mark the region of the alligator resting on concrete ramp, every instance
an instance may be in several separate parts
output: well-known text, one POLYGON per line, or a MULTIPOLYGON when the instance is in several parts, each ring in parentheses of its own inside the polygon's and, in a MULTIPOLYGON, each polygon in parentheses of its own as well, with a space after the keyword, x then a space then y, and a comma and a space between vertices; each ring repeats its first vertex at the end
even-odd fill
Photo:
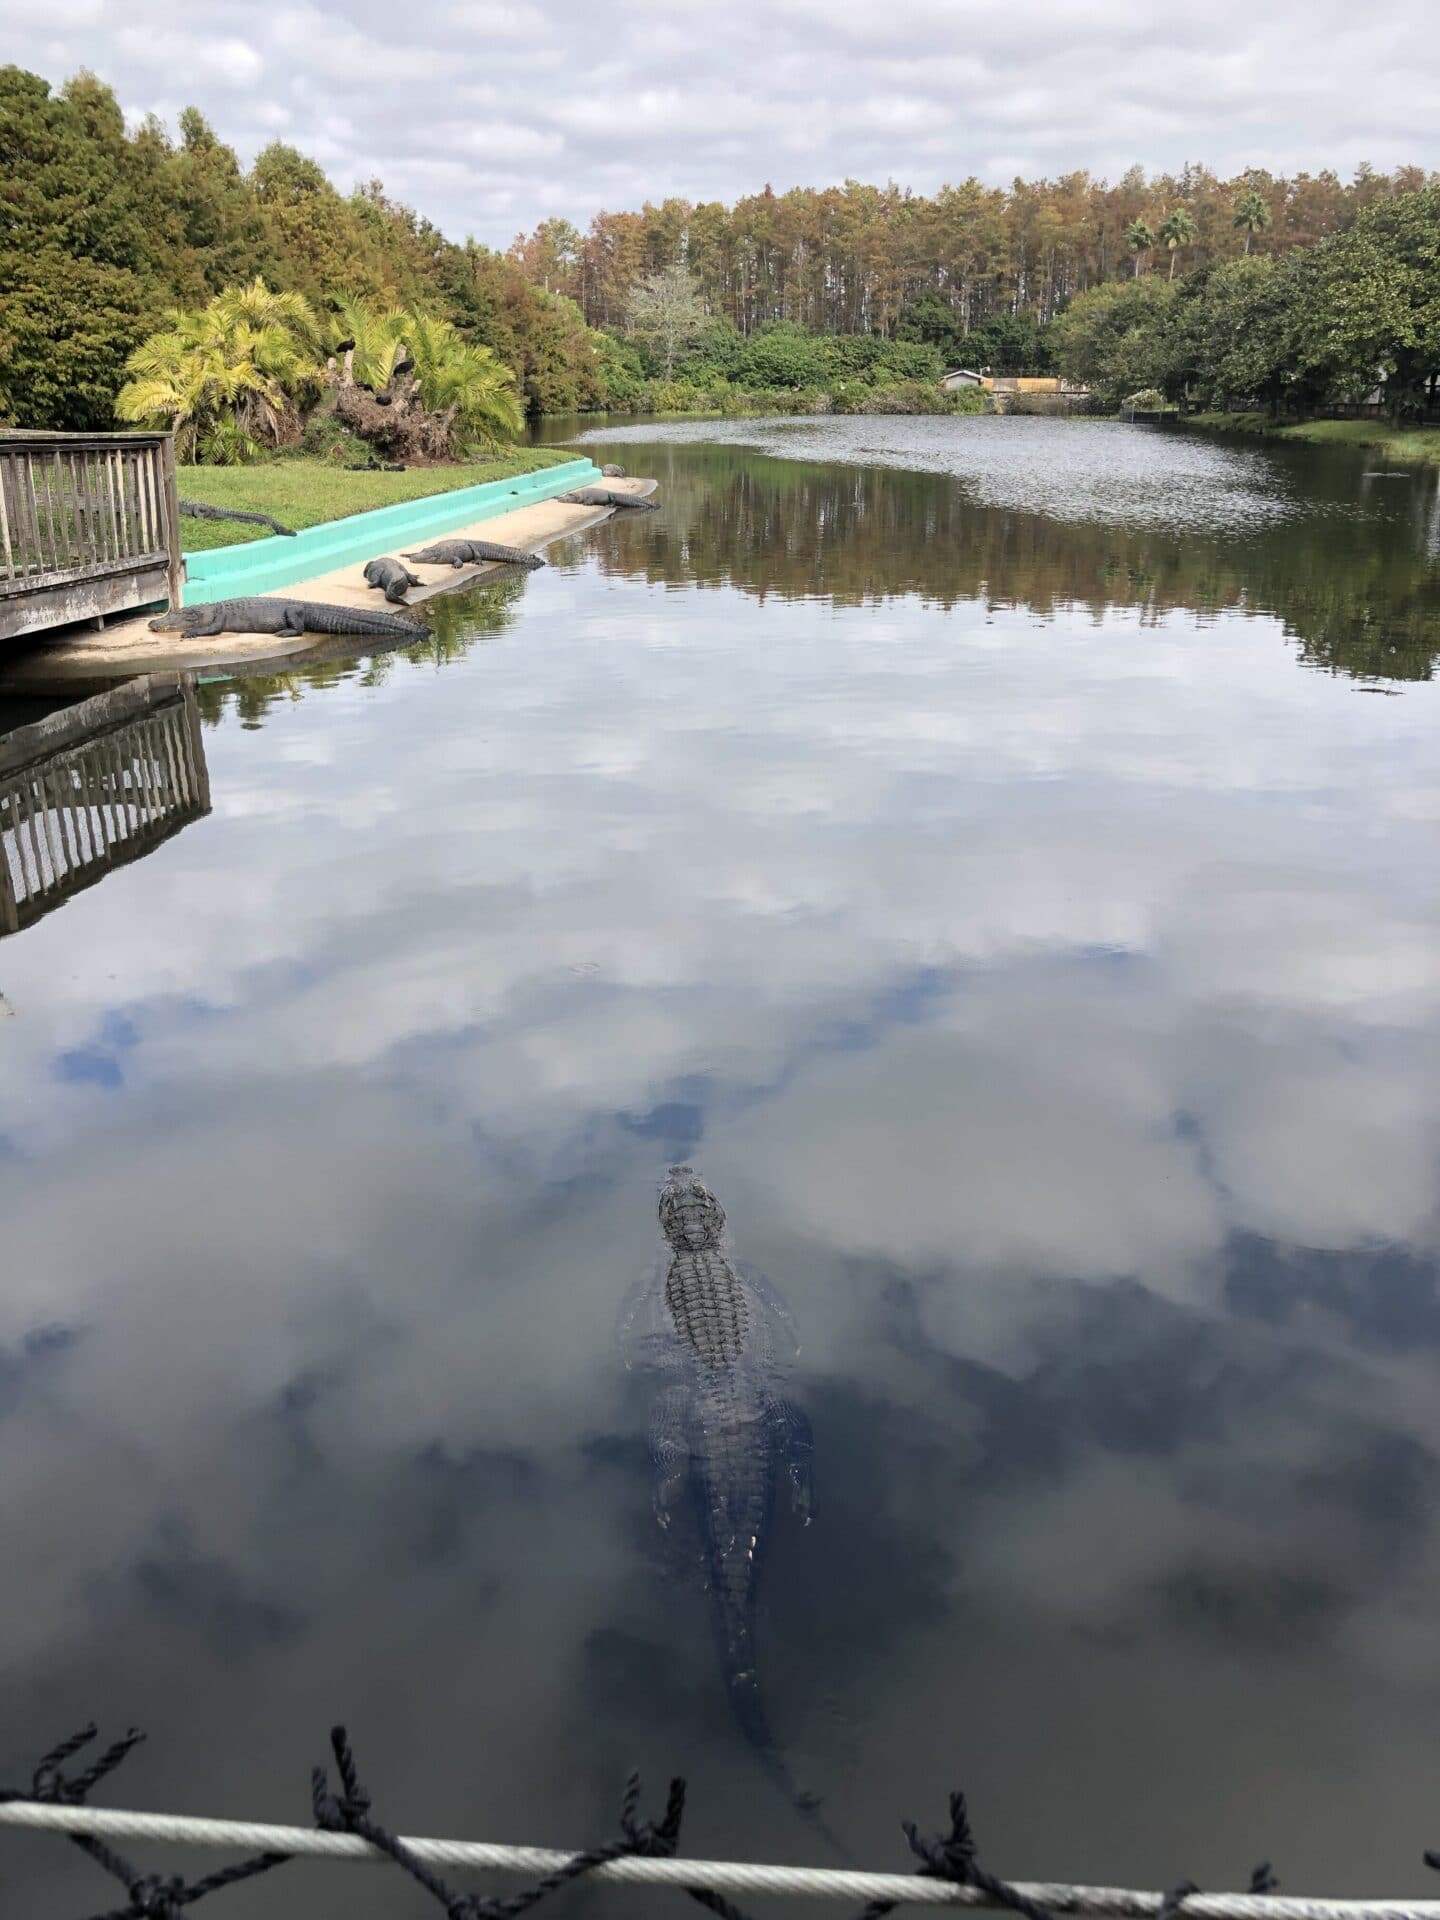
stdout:
POLYGON ((699 1526, 717 1651, 735 1718, 768 1775, 832 1846, 840 1848, 817 1814, 817 1801, 796 1787, 769 1724, 758 1678, 756 1644, 758 1589, 779 1490, 785 1488, 793 1511, 808 1524, 813 1512, 812 1437, 807 1417, 784 1397, 779 1348, 792 1357, 798 1349, 790 1313, 763 1275, 733 1259, 724 1244, 725 1214, 718 1200, 688 1166, 671 1167, 659 1200, 659 1222, 669 1246, 670 1259, 632 1292, 622 1318, 621 1343, 627 1363, 659 1375, 650 1431, 656 1519, 667 1531, 688 1494, 699 1526))
POLYGON ((615 478, 628 477, 628 470, 621 464, 612 463, 603 465, 600 469, 602 476, 608 478, 615 478))
POLYGON ((558 498, 565 503, 596 507, 605 507, 649 512, 658 511, 658 504, 649 498, 616 490, 596 487, 584 487, 562 494, 558 498))
POLYGON ((421 621, 366 609, 278 597, 245 597, 167 612, 149 620, 153 631, 177 631, 187 638, 211 637, 226 633, 255 633, 295 639, 307 632, 334 635, 358 634, 414 641, 428 636, 430 628, 421 621))
POLYGON ((420 587, 423 583, 396 559, 390 556, 382 556, 368 562, 363 571, 367 586, 383 589, 386 599, 395 604, 406 604, 406 594, 409 588, 420 587))
POLYGON ((216 520, 229 520, 265 526, 271 529, 275 534, 288 537, 296 537, 295 530, 284 526, 270 516, 256 512, 219 508, 203 503, 180 499, 177 503, 182 516, 216 520))
POLYGON ((403 558, 419 564, 450 565, 456 568, 487 562, 522 566, 533 570, 546 565, 541 556, 530 551, 484 540, 465 538, 455 538, 438 542, 417 552, 404 554, 403 558))

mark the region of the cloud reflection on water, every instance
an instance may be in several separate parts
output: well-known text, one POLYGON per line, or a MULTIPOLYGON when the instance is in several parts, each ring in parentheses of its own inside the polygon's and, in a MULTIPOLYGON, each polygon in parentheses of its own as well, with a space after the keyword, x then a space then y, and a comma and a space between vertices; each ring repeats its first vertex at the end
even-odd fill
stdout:
POLYGON ((215 816, 0 951, 8 999, 0 1109, 7 1276, 0 1328, 0 1525, 24 1574, 0 1599, 14 1721, 38 1747, 80 1708, 156 1722, 155 1802, 291 1811, 328 1719, 348 1711, 419 1824, 556 1839, 589 1835, 631 1758, 697 1774, 696 1847, 803 1850, 805 1841, 747 1772, 710 1683, 704 1614, 666 1585, 648 1540, 641 1424, 612 1351, 617 1302, 654 1249, 653 1185, 668 1156, 693 1147, 804 1326, 822 1520, 776 1549, 765 1644, 776 1718, 870 1858, 892 1858, 891 1817, 930 1814, 961 1767, 1014 1871, 1238 1878, 1264 1847, 1298 1854, 1314 1886, 1408 1885, 1436 1684, 1433 1334, 1440 1112, 1433 687, 1359 702, 1345 681, 1299 672, 1273 620, 1061 615, 1038 637, 1026 610, 893 599, 880 610, 665 589, 643 578, 645 538, 617 528, 594 557, 534 577, 512 626, 439 672, 348 678, 208 737, 215 816), (66 1076, 56 1063, 112 1043, 126 1031, 121 1085, 66 1076), (40 1326, 68 1328, 74 1344, 26 1358, 40 1326), (234 1752, 206 1747, 220 1714, 239 1730, 234 1752))

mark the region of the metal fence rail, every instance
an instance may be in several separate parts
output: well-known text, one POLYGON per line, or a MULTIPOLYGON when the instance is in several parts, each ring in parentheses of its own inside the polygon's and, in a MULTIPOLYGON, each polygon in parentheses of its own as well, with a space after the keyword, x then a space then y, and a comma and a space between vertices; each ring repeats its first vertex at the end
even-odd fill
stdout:
MULTIPOLYGON (((36 1768, 28 1792, 0 1792, 0 1825, 63 1835, 124 1887, 128 1902, 95 1920, 182 1920, 195 1903, 224 1888, 271 1872, 299 1856, 393 1864, 444 1908, 449 1920, 514 1920, 581 1878, 680 1891, 724 1920, 748 1920, 732 1895, 789 1895, 864 1903, 856 1920, 877 1920, 906 1904, 1010 1911, 1025 1920, 1054 1920, 1059 1914, 1105 1920, 1440 1920, 1440 1901, 1407 1898, 1362 1900, 1280 1896, 1268 1861, 1253 1869, 1247 1891, 1208 1893, 1183 1880, 1166 1892, 1064 1883, 1007 1882, 980 1865, 963 1794, 951 1794, 949 1831, 928 1837, 907 1822, 902 1827, 919 1865, 913 1873, 882 1873, 680 1858, 678 1848, 685 1804, 685 1782, 673 1780, 661 1820, 640 1820, 640 1778, 632 1774, 621 1805, 618 1838, 577 1852, 476 1842, 400 1837, 375 1820, 344 1727, 331 1729, 336 1788, 323 1767, 310 1776, 314 1828, 93 1808, 83 1803, 144 1738, 132 1729, 74 1776, 62 1770, 97 1736, 92 1724, 58 1745, 36 1768), (139 1872, 112 1844, 134 1841, 245 1850, 247 1857, 193 1881, 139 1872), (441 1877, 441 1867, 530 1875, 530 1885, 504 1897, 458 1892, 441 1877)), ((1425 1853, 1426 1865, 1440 1869, 1440 1854, 1425 1853)))

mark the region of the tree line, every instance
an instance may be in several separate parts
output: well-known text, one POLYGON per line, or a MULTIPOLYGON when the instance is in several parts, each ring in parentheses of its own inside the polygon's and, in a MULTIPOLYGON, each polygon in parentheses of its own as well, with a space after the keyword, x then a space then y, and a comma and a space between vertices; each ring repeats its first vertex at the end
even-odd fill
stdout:
POLYGON ((59 88, 13 65, 0 72, 0 421, 83 431, 110 426, 130 355, 149 337, 204 314, 214 300, 261 279, 273 295, 301 295, 318 316, 331 315, 346 297, 377 309, 429 315, 454 327, 469 346, 487 348, 514 373, 522 404, 532 412, 598 407, 604 398, 592 335, 573 303, 532 283, 515 263, 473 241, 451 242, 428 220, 388 198, 378 180, 341 194, 312 160, 282 142, 265 147, 248 170, 196 109, 185 109, 175 137, 153 117, 131 134, 112 89, 84 71, 59 88))
POLYGON ((514 241, 509 254, 533 284, 574 299, 593 328, 621 326, 630 292, 640 278, 682 265, 692 275, 707 311, 747 335, 776 322, 792 322, 818 332, 905 336, 908 315, 937 301, 960 337, 1006 315, 1031 314, 1042 327, 1080 294, 1117 279, 1206 267, 1237 257, 1309 246, 1342 229, 1375 203, 1434 184, 1422 168, 1402 168, 1389 175, 1362 166, 1348 183, 1331 170, 1285 177, 1254 169, 1226 180, 1201 165, 1153 177, 1136 165, 1112 185, 1083 171, 997 189, 972 178, 928 196, 849 180, 841 187, 760 192, 727 205, 668 199, 633 212, 599 213, 584 235, 568 220, 553 217, 514 241))
POLYGON ((1178 282, 1158 277, 1114 282, 1080 293, 1053 324, 1050 343, 1057 365, 1113 407, 1138 392, 1221 411, 1260 403, 1273 415, 1310 413, 1333 403, 1360 403, 1379 393, 1395 426, 1432 408, 1440 380, 1440 186, 1385 197, 1361 209, 1349 224, 1311 246, 1208 263, 1178 282))
POLYGON ((532 414, 633 406, 932 411, 943 363, 1010 373, 1075 372, 1112 402, 1146 386, 1216 403, 1242 396, 1296 408, 1360 390, 1383 366, 1397 368, 1391 399, 1412 404, 1434 369, 1436 183, 1418 169, 1223 178, 1201 167, 1151 178, 1135 167, 1112 185, 1081 172, 999 190, 972 179, 929 196, 857 183, 697 205, 672 198, 634 213, 599 213, 586 234, 556 218, 501 252, 452 239, 371 181, 343 194, 297 148, 274 142, 247 169, 196 109, 185 109, 174 134, 153 117, 131 132, 111 89, 85 71, 55 90, 42 77, 8 66, 0 75, 0 422, 77 429, 109 427, 122 389, 180 400, 155 414, 194 428, 194 446, 222 458, 284 439, 319 387, 339 387, 356 430, 383 428, 361 395, 374 382, 326 364, 351 319, 405 347, 415 374, 402 396, 419 444, 446 441, 438 420, 477 440, 506 431, 507 403, 493 392, 495 368, 509 369, 514 400, 532 414), (245 300, 297 300, 289 345, 250 323, 245 300))

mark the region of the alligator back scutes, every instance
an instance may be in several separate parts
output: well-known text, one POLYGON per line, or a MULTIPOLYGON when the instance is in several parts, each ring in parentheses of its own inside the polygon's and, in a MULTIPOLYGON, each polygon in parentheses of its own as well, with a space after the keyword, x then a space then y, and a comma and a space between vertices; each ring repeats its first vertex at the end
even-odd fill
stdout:
POLYGON ((677 1335, 708 1368, 732 1366, 749 1347, 754 1325, 750 1298, 731 1262, 716 1249, 675 1252, 665 1282, 665 1303, 677 1335))

